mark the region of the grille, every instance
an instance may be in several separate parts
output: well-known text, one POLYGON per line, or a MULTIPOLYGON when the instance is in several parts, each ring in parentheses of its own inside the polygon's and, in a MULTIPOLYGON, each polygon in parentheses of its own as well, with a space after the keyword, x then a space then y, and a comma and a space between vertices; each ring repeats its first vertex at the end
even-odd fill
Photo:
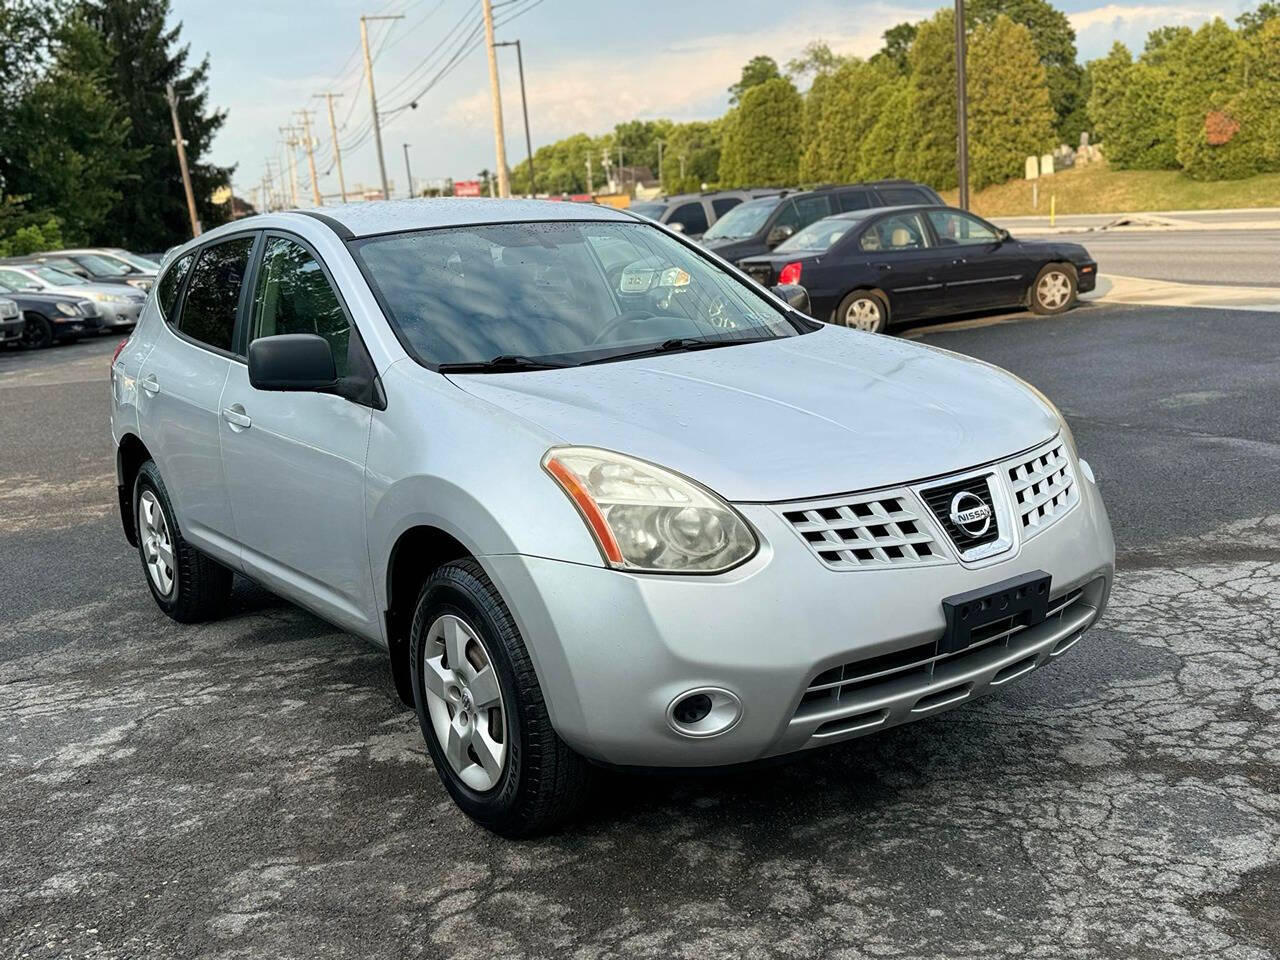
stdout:
POLYGON ((954 544, 964 552, 996 541, 1000 534, 997 514, 988 483, 987 474, 940 486, 921 490, 921 496, 954 544), (991 510, 990 522, 986 530, 980 536, 973 536, 956 525, 950 518, 951 500, 960 492, 966 492, 974 495, 991 510))
POLYGON ((1028 538, 1046 527, 1074 506, 1078 497, 1078 491, 1064 441, 1059 437, 1032 453, 1028 459, 1009 468, 1008 473, 1016 511, 1021 520, 1024 538, 1028 538))
POLYGON ((834 569, 848 569, 922 564, 947 560, 930 525, 916 506, 915 501, 906 490, 866 495, 850 500, 803 505, 783 512, 784 517, 825 564, 834 569))
MULTIPOLYGON (((942 655, 937 655, 937 639, 903 650, 851 662, 825 670, 814 678, 803 697, 797 715, 828 709, 843 698, 867 691, 878 684, 910 677, 928 683, 938 666, 945 664, 959 664, 980 650, 997 647, 1016 649, 1019 644, 1019 635, 1029 627, 1009 621, 994 622, 976 636, 972 644, 962 650, 942 655)), ((1058 623, 1067 612, 1084 597, 1086 589, 1096 589, 1096 582, 1087 587, 1075 589, 1050 601, 1045 623, 1058 623)))

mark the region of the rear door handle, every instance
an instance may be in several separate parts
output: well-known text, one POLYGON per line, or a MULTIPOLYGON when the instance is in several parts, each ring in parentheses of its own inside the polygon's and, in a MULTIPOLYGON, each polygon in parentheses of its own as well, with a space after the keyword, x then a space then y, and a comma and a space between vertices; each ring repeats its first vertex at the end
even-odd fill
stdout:
POLYGON ((153 372, 139 382, 140 388, 149 395, 153 396, 159 392, 160 387, 156 377, 153 372))
POLYGON ((238 403, 232 407, 222 409, 222 415, 224 420, 234 428, 246 429, 252 426, 252 420, 238 403))
POLYGON ((967 259, 963 258, 952 259, 952 265, 962 265, 967 263, 967 259))

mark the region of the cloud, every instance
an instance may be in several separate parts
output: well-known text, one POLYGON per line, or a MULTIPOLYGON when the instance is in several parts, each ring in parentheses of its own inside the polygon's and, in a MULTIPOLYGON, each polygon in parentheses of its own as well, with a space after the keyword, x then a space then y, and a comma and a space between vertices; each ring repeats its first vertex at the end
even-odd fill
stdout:
POLYGON ((1135 5, 1129 6, 1112 3, 1101 6, 1068 14, 1068 19, 1078 33, 1102 27, 1113 29, 1122 23, 1142 23, 1156 26, 1168 24, 1177 25, 1198 23, 1211 19, 1215 16, 1224 16, 1226 12, 1222 7, 1191 7, 1168 5, 1135 5))

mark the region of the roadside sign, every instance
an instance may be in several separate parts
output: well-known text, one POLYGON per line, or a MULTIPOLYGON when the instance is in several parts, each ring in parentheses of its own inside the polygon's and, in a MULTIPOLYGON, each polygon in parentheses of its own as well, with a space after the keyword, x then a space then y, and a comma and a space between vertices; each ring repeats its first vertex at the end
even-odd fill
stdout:
POLYGON ((454 180, 454 196, 461 197, 478 197, 482 195, 482 183, 478 180, 454 180))

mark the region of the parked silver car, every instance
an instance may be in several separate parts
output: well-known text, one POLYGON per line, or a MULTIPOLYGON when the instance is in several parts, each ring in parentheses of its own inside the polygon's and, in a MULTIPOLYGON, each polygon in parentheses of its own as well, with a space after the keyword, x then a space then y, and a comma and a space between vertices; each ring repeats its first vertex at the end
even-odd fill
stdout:
POLYGON ((0 264, 0 281, 20 291, 48 292, 89 299, 97 304, 103 329, 132 327, 137 321, 148 294, 127 285, 104 283, 90 283, 79 277, 44 264, 7 262, 0 264))
POLYGON ((678 234, 611 208, 536 202, 441 199, 389 202, 253 217, 213 230, 170 256, 136 331, 114 358, 112 420, 123 523, 160 609, 184 623, 218 615, 237 571, 386 650, 399 694, 415 708, 434 766, 459 806, 483 825, 512 836, 546 829, 580 804, 592 764, 703 768, 792 753, 929 716, 1000 687, 1067 652, 1103 611, 1113 578, 1114 543, 1093 474, 1056 409, 1036 389, 990 365, 914 343, 819 324, 678 234))

